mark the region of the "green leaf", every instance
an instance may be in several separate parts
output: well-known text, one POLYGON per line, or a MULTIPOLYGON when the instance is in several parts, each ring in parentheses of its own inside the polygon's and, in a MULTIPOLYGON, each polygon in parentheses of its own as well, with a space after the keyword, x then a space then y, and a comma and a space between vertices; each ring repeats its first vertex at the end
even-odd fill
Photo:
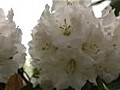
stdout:
POLYGON ((107 86, 106 84, 108 84, 104 82, 106 81, 103 80, 98 76, 96 80, 98 87, 97 85, 97 90, 110 90, 107 86))
POLYGON ((35 90, 41 90, 43 89, 39 86, 41 85, 37 85, 34 89, 35 90))
POLYGON ((120 0, 112 0, 111 4, 110 4, 113 10, 114 8, 115 10, 115 15, 118 16, 119 16, 120 8, 120 0))
POLYGON ((39 74, 40 74, 39 70, 36 68, 34 68, 33 71, 33 75, 31 75, 35 78, 39 78, 39 74))
POLYGON ((33 90, 33 85, 32 84, 28 84, 22 88, 20 89, 23 90, 33 90))
POLYGON ((92 83, 88 81, 87 81, 85 85, 80 89, 83 90, 97 90, 97 87, 92 83))
POLYGON ((36 86, 34 88, 31 82, 30 84, 28 84, 22 88, 20 89, 23 90, 42 90, 42 89, 39 84, 36 86))
POLYGON ((120 75, 117 79, 109 83, 108 86, 110 89, 111 90, 116 90, 120 89, 120 75))

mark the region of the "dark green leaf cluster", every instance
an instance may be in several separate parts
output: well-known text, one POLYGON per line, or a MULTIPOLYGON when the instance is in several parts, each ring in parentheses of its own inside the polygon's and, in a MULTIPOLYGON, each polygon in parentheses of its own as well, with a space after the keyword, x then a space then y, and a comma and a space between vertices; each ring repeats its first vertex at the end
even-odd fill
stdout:
POLYGON ((41 85, 38 85, 34 87, 33 86, 31 83, 28 84, 24 87, 20 89, 23 90, 41 90, 43 89, 39 86, 41 85))
POLYGON ((6 85, 5 83, 0 82, 0 90, 4 90, 6 85))
MULTIPOLYGON (((97 85, 94 84, 88 81, 86 83, 82 88, 81 90, 120 90, 120 75, 118 78, 110 83, 107 83, 99 77, 98 76, 96 80, 97 84, 97 85)), ((39 84, 34 87, 33 88, 33 84, 32 83, 28 83, 27 85, 20 89, 21 90, 43 90, 41 86, 39 84)), ((5 90, 5 88, 6 84, 4 83, 0 83, 0 90, 5 90)), ((75 89, 71 87, 69 87, 67 88, 62 90, 75 90, 75 89)), ((53 88, 53 90, 58 90, 55 88, 53 88)))
POLYGON ((113 10, 114 8, 115 10, 115 15, 118 16, 119 16, 120 10, 120 0, 112 0, 111 4, 110 4, 113 10))

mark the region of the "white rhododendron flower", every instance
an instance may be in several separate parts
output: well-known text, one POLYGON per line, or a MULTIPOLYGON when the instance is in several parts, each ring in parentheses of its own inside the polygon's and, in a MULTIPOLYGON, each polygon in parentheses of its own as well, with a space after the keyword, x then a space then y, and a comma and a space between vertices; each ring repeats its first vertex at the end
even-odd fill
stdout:
POLYGON ((82 2, 82 0, 53 0, 53 5, 51 11, 48 5, 45 6, 45 10, 44 10, 38 23, 34 28, 32 32, 32 37, 34 38, 30 41, 29 45, 30 47, 29 52, 31 55, 33 59, 32 63, 40 72, 39 82, 42 84, 48 81, 52 83, 53 87, 55 87, 59 90, 64 89, 70 86, 76 89, 76 90, 80 90, 82 87, 86 82, 88 80, 93 83, 96 84, 96 77, 99 76, 106 81, 109 82, 117 78, 120 73, 120 60, 119 53, 120 55, 119 42, 119 30, 120 24, 118 19, 113 15, 113 10, 109 13, 107 13, 109 9, 105 11, 104 12, 104 16, 99 19, 95 18, 91 7, 87 7, 86 2, 82 2), (112 27, 110 31, 111 35, 109 35, 107 30, 106 32, 105 28, 108 27, 112 27), (114 23, 116 24, 114 27, 114 23))
POLYGON ((119 42, 120 38, 120 21, 119 17, 115 17, 114 13, 114 9, 113 11, 110 6, 109 6, 105 8, 102 13, 103 14, 102 17, 101 17, 99 22, 100 22, 102 28, 100 29, 104 32, 103 33, 107 39, 106 44, 108 45, 104 48, 107 49, 105 55, 104 60, 99 62, 99 63, 95 65, 96 72, 97 72, 99 76, 105 80, 107 82, 111 82, 111 81, 116 79, 119 76, 120 72, 120 65, 119 67, 120 61, 120 40, 119 42))
POLYGON ((120 25, 118 26, 117 27, 114 32, 114 36, 113 34, 111 41, 110 39, 110 42, 106 48, 108 48, 108 51, 107 51, 103 61, 98 62, 100 63, 95 64, 95 67, 97 74, 107 82, 111 82, 113 80, 117 79, 118 75, 119 77, 120 71, 120 48, 119 50, 120 46, 120 42, 119 44, 120 36, 120 32, 119 34, 120 30, 119 32, 120 25))
POLYGON ((112 10, 110 6, 106 7, 102 12, 103 16, 102 14, 102 18, 100 18, 102 26, 103 29, 102 29, 105 35, 112 36, 113 36, 113 33, 116 27, 118 26, 119 22, 118 18, 116 18, 116 16, 114 14, 114 10, 112 10))
POLYGON ((14 23, 13 18, 14 14, 12 8, 8 13, 8 20, 5 19, 5 17, 4 13, 2 9, 0 9, 0 82, 6 82, 10 75, 16 72, 18 68, 21 68, 19 67, 23 66, 26 54, 25 53, 25 48, 21 43, 21 37, 22 33, 20 29, 17 27, 16 29, 15 21, 14 23))

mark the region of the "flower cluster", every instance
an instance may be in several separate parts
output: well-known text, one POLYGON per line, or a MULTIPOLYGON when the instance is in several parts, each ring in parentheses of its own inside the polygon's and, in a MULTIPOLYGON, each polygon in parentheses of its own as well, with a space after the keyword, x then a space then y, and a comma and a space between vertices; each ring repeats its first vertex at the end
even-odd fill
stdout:
POLYGON ((96 84, 96 77, 99 76, 107 82, 109 82, 117 78, 120 73, 120 20, 114 16, 114 14, 110 7, 107 7, 103 12, 103 14, 101 18, 97 19, 94 15, 91 7, 87 7, 90 2, 90 0, 88 0, 89 2, 86 2, 82 0, 53 0, 53 5, 51 9, 51 11, 48 5, 45 6, 45 10, 43 12, 39 21, 38 20, 38 25, 33 29, 32 34, 33 39, 30 41, 29 45, 30 47, 29 52, 31 55, 33 59, 32 63, 40 72, 39 82, 42 84, 42 83, 46 83, 46 81, 52 82, 50 83, 59 90, 66 88, 70 86, 76 89, 76 90, 80 90, 81 88, 86 82, 88 80, 91 82, 96 84))
POLYGON ((21 37, 22 33, 20 29, 20 28, 17 27, 16 29, 15 21, 14 23, 13 18, 14 14, 12 8, 9 12, 8 11, 7 20, 2 9, 0 7, 0 82, 6 82, 11 74, 15 73, 19 67, 20 68, 22 66, 23 66, 26 54, 25 53, 25 48, 21 43, 21 37))

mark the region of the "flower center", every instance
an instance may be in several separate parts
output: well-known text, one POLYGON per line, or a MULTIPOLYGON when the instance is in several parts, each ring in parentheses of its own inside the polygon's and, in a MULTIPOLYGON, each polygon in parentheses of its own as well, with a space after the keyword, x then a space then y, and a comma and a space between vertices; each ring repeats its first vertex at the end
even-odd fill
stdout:
POLYGON ((58 47, 50 45, 52 44, 47 42, 46 42, 44 46, 41 48, 44 52, 45 49, 46 51, 51 49, 52 47, 54 51, 55 49, 55 51, 58 50, 58 47))
POLYGON ((99 45, 95 43, 84 43, 82 46, 82 50, 87 53, 89 54, 93 53, 91 54, 98 54, 100 50, 99 47, 99 45))
POLYGON ((75 2, 72 2, 75 0, 65 0, 67 1, 67 5, 71 5, 75 2))
POLYGON ((76 61, 74 59, 70 59, 67 64, 65 68, 66 75, 67 74, 73 74, 75 72, 76 68, 76 61))
POLYGON ((50 43, 45 43, 45 44, 42 48, 42 50, 49 50, 50 46, 50 43))
POLYGON ((64 25, 63 25, 58 28, 62 29, 63 33, 63 35, 68 36, 71 34, 71 26, 69 24, 68 26, 65 18, 64 21, 64 25))

